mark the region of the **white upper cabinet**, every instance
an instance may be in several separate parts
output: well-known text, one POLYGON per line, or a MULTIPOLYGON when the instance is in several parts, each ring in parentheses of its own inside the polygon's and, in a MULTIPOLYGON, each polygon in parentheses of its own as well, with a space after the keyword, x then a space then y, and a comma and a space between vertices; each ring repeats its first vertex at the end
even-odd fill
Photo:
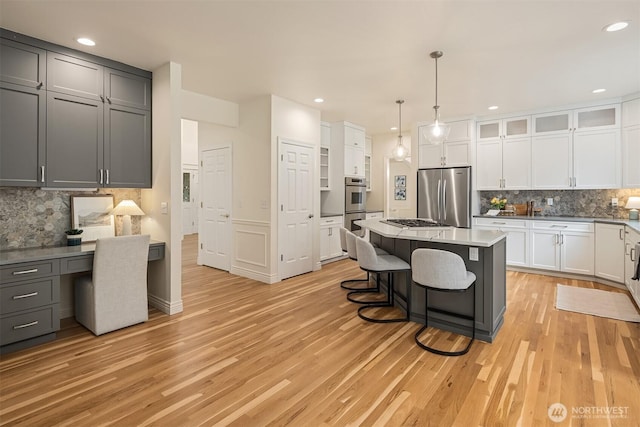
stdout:
POLYGON ((532 189, 601 189, 620 188, 621 181, 620 105, 615 104, 537 115, 533 116, 533 135, 531 145, 532 175, 532 189))
POLYGON ((477 127, 476 164, 476 185, 478 190, 521 189, 528 189, 531 185, 531 152, 530 119, 529 115, 504 119, 478 122, 477 127))
POLYGON ((520 117, 516 117, 487 121, 478 122, 477 127, 477 141, 498 138, 506 139, 526 137, 530 135, 530 116, 522 116, 520 117))
POLYGON ((426 126, 420 126, 418 129, 419 141, 419 168, 453 167, 462 166, 467 166, 471 164, 470 150, 471 146, 471 120, 461 120, 447 123, 452 127, 447 139, 443 144, 435 145, 430 144, 424 137, 423 131, 426 126))
POLYGON ((622 179, 622 186, 626 188, 640 188, 640 98, 632 100, 622 103, 622 170, 623 174, 622 179))
POLYGON ((359 177, 364 178, 365 176, 365 130, 360 127, 346 123, 343 125, 344 149, 344 172, 345 176, 359 177))

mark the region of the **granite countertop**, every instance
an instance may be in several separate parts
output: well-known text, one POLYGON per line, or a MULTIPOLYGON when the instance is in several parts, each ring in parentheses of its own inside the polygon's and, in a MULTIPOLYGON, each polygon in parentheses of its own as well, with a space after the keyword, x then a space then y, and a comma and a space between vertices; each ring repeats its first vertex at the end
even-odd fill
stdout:
POLYGON ((498 218, 506 220, 510 219, 529 220, 556 221, 587 222, 593 222, 626 225, 640 232, 640 221, 635 220, 607 218, 587 217, 563 216, 536 216, 510 215, 500 215, 496 216, 484 215, 474 215, 474 217, 481 218, 498 218))
POLYGON ((377 218, 375 219, 362 220, 354 222, 359 226, 386 237, 408 240, 429 241, 469 246, 490 247, 497 243, 506 237, 506 234, 499 231, 482 230, 450 227, 440 227, 418 228, 399 227, 382 222, 383 220, 377 218))
MULTIPOLYGON (((90 243, 83 243, 77 246, 68 246, 46 247, 0 250, 0 265, 7 265, 19 262, 26 262, 39 261, 86 255, 92 255, 95 251, 95 242, 90 243)), ((150 247, 157 246, 165 246, 164 242, 150 240, 150 247)))
POLYGON ((345 214, 341 213, 337 213, 325 212, 321 212, 320 217, 322 218, 327 217, 338 216, 342 216, 345 214))

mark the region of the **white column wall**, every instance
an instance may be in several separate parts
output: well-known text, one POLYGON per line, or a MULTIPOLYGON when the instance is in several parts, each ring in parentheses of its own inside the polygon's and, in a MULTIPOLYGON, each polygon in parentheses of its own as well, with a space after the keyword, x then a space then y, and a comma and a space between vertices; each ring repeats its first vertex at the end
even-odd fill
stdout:
POLYGON ((142 209, 146 214, 141 223, 142 233, 150 235, 152 240, 160 240, 166 243, 165 259, 149 263, 149 276, 148 287, 149 301, 151 305, 168 314, 174 314, 182 311, 181 286, 181 247, 182 229, 181 184, 181 64, 170 62, 153 71, 152 95, 153 99, 152 122, 152 189, 142 190, 142 209), (161 203, 167 203, 167 212, 162 214, 161 203))

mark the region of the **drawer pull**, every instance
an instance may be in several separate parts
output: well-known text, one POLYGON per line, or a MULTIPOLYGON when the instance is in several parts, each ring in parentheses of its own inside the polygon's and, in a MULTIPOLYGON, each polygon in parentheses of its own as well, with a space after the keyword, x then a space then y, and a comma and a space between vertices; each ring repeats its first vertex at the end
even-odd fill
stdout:
POLYGON ((551 228, 566 228, 569 226, 565 225, 551 225, 551 228))
POLYGON ((31 297, 39 295, 38 294, 38 292, 33 292, 31 293, 19 295, 16 295, 12 297, 13 300, 17 300, 31 297))
POLYGON ((15 271, 11 274, 14 275, 20 275, 34 273, 38 272, 38 269, 36 268, 32 269, 19 271, 15 271))
POLYGON ((506 222, 502 222, 495 221, 491 223, 495 224, 506 225, 506 222))
POLYGON ((39 323, 37 320, 25 324, 13 326, 13 329, 16 330, 26 328, 37 325, 39 323))

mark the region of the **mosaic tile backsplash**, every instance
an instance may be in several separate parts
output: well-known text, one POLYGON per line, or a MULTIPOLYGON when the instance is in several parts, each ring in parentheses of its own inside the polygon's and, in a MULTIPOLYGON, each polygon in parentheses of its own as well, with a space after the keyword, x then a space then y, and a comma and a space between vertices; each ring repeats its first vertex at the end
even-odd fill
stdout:
MULTIPOLYGON (((8 187, 0 187, 0 249, 11 249, 56 246, 66 245, 65 231, 71 228, 70 196, 75 195, 109 194, 114 196, 114 201, 116 205, 122 200, 129 199, 134 200, 140 207, 141 201, 141 189, 100 189, 96 192, 82 192, 47 190, 36 188, 8 187)), ((140 217, 133 216, 132 221, 132 232, 140 234, 140 217)), ((121 232, 122 222, 122 217, 116 216, 116 236, 121 232)))
POLYGON ((490 207, 490 201, 493 197, 506 198, 509 204, 522 204, 534 200, 536 208, 542 208, 541 215, 552 216, 567 216, 622 219, 628 219, 629 215, 628 210, 624 208, 629 196, 640 196, 640 189, 617 189, 615 190, 539 190, 505 191, 480 191, 481 213, 485 213, 490 207), (618 198, 618 208, 611 207, 611 198, 618 198), (553 206, 547 206, 547 198, 553 198, 553 206))

